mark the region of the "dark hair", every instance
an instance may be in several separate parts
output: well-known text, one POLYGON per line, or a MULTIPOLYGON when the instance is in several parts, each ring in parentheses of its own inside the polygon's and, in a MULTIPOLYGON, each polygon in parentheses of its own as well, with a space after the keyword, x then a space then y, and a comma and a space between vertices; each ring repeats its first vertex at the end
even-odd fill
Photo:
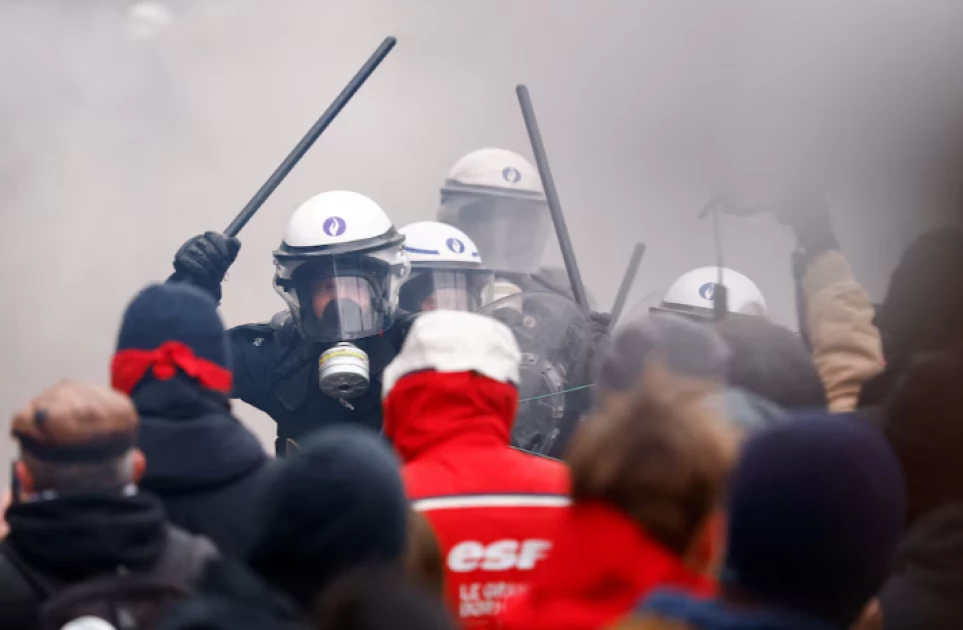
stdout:
POLYGON ((455 626, 449 616, 439 596, 428 592, 409 582, 401 571, 391 567, 365 566, 354 570, 334 582, 319 595, 314 606, 314 627, 320 630, 455 630, 455 626))
POLYGON ((409 508, 407 536, 404 559, 404 569, 408 577, 428 590, 439 595, 444 593, 444 564, 437 539, 428 518, 416 510, 409 508))
POLYGON ((728 374, 728 381, 731 386, 739 387, 768 400, 785 409, 825 408, 828 404, 825 389, 809 353, 801 339, 790 331, 762 317, 728 317, 716 325, 716 329, 731 350, 728 374))

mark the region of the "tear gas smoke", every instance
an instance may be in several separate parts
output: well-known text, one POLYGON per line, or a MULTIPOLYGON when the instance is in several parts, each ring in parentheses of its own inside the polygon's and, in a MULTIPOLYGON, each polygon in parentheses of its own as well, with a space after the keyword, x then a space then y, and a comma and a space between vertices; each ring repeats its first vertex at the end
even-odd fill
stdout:
MULTIPOLYGON (((105 381, 122 307, 141 285, 167 277, 173 252, 189 236, 227 223, 384 36, 398 36, 398 47, 239 237, 244 246, 225 286, 222 313, 229 325, 268 319, 284 306, 271 287, 271 257, 289 213, 304 198, 330 188, 356 190, 380 202, 398 225, 433 218, 445 173, 458 157, 476 148, 498 145, 532 157, 512 87, 529 84, 587 290, 607 309, 635 242, 644 241, 649 249, 625 311, 652 303, 674 278, 690 269, 715 262, 711 223, 695 218, 724 171, 771 172, 823 181, 832 196, 839 237, 860 279, 878 299, 902 247, 931 221, 923 212, 939 200, 928 180, 940 155, 951 148, 961 85, 963 5, 955 0, 776 3, 768 1, 508 0, 468 3, 439 0, 316 2, 305 0, 160 0, 135 4, 116 0, 32 0, 0 3, 0 187, 5 346, 0 413, 5 417, 36 391, 63 375, 105 381)), ((774 320, 795 327, 788 232, 767 217, 726 219, 722 228, 726 264, 750 276, 765 292, 774 320)), ((270 423, 250 413, 263 436, 274 435, 270 423)), ((544 262, 561 265, 554 241, 544 262)))

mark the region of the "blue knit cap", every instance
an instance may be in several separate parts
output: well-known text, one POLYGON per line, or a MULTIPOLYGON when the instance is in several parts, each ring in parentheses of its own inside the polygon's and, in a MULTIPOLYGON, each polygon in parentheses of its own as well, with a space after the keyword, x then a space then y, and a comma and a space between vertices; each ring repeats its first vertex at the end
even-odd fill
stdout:
POLYGON ((746 444, 731 480, 729 499, 729 532, 724 584, 747 592, 764 603, 798 611, 847 628, 885 581, 892 555, 901 536, 904 513, 904 483, 899 463, 881 433, 850 414, 808 413, 757 433, 746 444))
POLYGON ((131 349, 152 350, 169 341, 178 341, 188 346, 197 357, 205 359, 230 370, 230 358, 228 340, 214 300, 202 290, 185 283, 152 284, 141 291, 131 302, 125 311, 117 343, 117 351, 131 349))

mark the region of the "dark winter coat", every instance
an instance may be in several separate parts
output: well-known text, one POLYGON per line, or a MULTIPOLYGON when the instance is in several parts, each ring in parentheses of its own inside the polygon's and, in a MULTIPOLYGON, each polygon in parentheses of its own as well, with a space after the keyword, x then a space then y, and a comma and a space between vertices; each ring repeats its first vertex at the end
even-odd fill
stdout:
POLYGON ((160 574, 188 589, 193 588, 207 563, 218 555, 214 547, 206 538, 192 536, 165 523, 163 507, 156 498, 146 493, 139 492, 130 496, 112 495, 92 495, 45 499, 14 504, 6 512, 11 531, 0 547, 0 627, 27 630, 39 627, 39 605, 62 588, 102 575, 115 573, 120 566, 135 574, 160 574))
POLYGON ((158 630, 233 630, 239 628, 250 630, 306 630, 310 627, 301 620, 302 615, 295 604, 271 588, 260 578, 243 566, 228 560, 209 564, 195 595, 174 606, 158 630))
POLYGON ((948 630, 963 627, 963 504, 951 504, 920 518, 905 537, 897 553, 894 570, 880 596, 886 630, 948 630))
POLYGON ((271 463, 256 437, 231 415, 228 400, 216 392, 205 391, 186 378, 177 378, 167 381, 142 382, 132 394, 140 415, 138 443, 147 460, 147 471, 139 486, 159 497, 164 504, 169 521, 189 531, 206 536, 216 544, 223 554, 233 557, 244 557, 253 539, 259 513, 258 508, 271 463))
POLYGON ((333 398, 322 393, 319 386, 319 357, 331 344, 303 342, 288 317, 279 323, 246 325, 229 330, 233 358, 234 382, 233 396, 241 399, 268 414, 278 425, 276 448, 278 455, 286 454, 288 439, 298 441, 317 428, 345 422, 359 424, 378 431, 382 423, 381 394, 381 374, 400 349, 409 325, 407 320, 398 322, 379 336, 354 341, 369 357, 371 384, 362 396, 346 400, 333 398))

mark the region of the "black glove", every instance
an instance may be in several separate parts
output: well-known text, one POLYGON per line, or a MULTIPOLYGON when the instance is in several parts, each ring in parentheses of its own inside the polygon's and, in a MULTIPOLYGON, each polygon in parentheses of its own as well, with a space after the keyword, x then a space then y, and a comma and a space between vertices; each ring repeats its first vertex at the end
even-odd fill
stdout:
POLYGON ((820 253, 840 248, 834 232, 827 204, 821 199, 812 195, 796 197, 777 212, 779 220, 793 229, 800 247, 805 253, 809 261, 820 253))
POLYGON ((590 319, 592 323, 593 332, 596 337, 608 335, 611 322, 611 314, 607 313, 593 312, 590 313, 590 319))
POLYGON ((211 293, 220 302, 221 284, 230 266, 238 254, 241 244, 238 239, 214 232, 208 232, 191 238, 182 245, 174 256, 175 279, 187 281, 211 293))

